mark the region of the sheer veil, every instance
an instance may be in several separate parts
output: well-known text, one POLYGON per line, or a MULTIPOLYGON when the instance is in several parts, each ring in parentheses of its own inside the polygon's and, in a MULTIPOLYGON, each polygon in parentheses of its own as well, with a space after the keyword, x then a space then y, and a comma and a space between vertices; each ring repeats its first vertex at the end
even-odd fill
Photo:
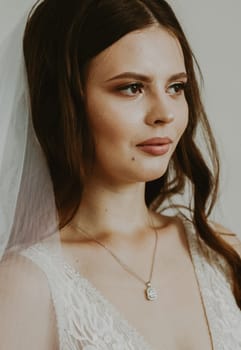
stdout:
MULTIPOLYGON (((38 242, 43 241, 54 249, 59 249, 58 219, 51 179, 45 158, 32 126, 31 112, 23 52, 23 36, 25 27, 30 9, 19 15, 18 21, 0 43, 0 261, 0 328, 9 329, 14 323, 9 316, 8 311, 12 303, 9 297, 11 293, 11 284, 17 291, 24 282, 16 277, 16 272, 22 270, 21 263, 26 271, 26 260, 19 259, 21 251, 38 242), (14 279, 14 284, 9 283, 14 279)), ((22 349, 21 345, 17 347, 3 345, 1 335, 1 349, 22 349)), ((16 316, 22 310, 21 299, 19 296, 18 301, 19 310, 15 309, 16 316)), ((37 287, 31 293, 38 293, 37 287)))

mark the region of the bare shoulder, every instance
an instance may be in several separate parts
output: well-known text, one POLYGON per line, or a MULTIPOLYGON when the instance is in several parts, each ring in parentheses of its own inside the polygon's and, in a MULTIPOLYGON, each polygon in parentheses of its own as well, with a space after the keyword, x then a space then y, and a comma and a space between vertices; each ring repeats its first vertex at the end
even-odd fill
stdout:
POLYGON ((13 350, 13 349, 26 350, 34 349, 39 350, 45 350, 56 349, 56 340, 55 319, 51 296, 47 280, 43 272, 37 266, 24 256, 19 255, 15 255, 9 257, 0 264, 0 334, 1 344, 4 349, 13 350))
POLYGON ((240 256, 241 256, 241 241, 237 234, 236 234, 230 230, 216 222, 211 222, 211 224, 214 229, 221 237, 223 239, 233 247, 240 256))

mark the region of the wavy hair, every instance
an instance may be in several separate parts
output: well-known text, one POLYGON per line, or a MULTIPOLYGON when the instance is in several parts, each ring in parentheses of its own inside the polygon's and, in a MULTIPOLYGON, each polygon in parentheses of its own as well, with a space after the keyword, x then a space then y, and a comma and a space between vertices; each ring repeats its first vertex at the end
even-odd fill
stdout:
POLYGON ((53 182, 55 197, 60 219, 60 227, 65 226, 74 216, 80 203, 85 179, 94 158, 94 145, 80 92, 84 85, 84 76, 86 65, 97 55, 129 32, 145 28, 157 23, 177 38, 182 48, 189 82, 185 90, 185 94, 189 108, 189 123, 177 147, 164 176, 146 184, 146 204, 155 210, 168 199, 172 200, 174 195, 183 193, 187 184, 191 187, 191 199, 189 206, 189 211, 197 233, 207 245, 226 259, 232 270, 233 294, 241 310, 241 259, 234 249, 221 238, 210 226, 208 219, 217 197, 219 170, 219 164, 215 141, 200 96, 199 84, 196 77, 196 70, 201 74, 197 63, 183 31, 173 11, 165 0, 72 0, 68 1, 44 0, 37 4, 30 14, 24 35, 24 52, 30 91, 30 97, 34 127, 38 138, 45 153, 53 182), (210 156, 206 161, 196 140, 198 128, 203 133, 203 141, 210 156))

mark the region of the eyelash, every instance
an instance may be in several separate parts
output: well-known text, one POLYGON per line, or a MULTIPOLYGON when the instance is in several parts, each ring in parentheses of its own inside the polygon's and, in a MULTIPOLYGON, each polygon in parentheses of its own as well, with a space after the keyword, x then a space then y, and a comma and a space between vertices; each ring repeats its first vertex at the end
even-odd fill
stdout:
POLYGON ((168 93, 172 96, 178 95, 182 95, 181 94, 185 89, 187 85, 187 82, 178 82, 171 84, 167 89, 167 91, 172 88, 177 89, 177 91, 175 90, 174 94, 170 93, 168 93))
MULTIPOLYGON (((128 88, 129 89, 135 88, 136 90, 136 92, 134 92, 132 91, 134 95, 131 96, 133 96, 137 93, 137 92, 142 93, 142 88, 143 90, 144 86, 142 83, 132 83, 125 86, 123 86, 119 88, 118 87, 118 91, 123 92, 125 94, 124 92, 127 92, 128 88)), ((128 94, 126 94, 127 95, 128 97, 128 94)), ((131 95, 129 95, 130 97, 131 95)))
MULTIPOLYGON (((142 83, 132 83, 125 86, 118 88, 118 92, 119 91, 125 94, 123 95, 129 96, 131 97, 137 95, 135 94, 139 93, 141 94, 144 87, 144 84, 142 83), (132 90, 132 94, 124 93, 129 89, 135 89, 134 93, 132 90)), ((167 91, 172 88, 176 89, 174 93, 168 93, 172 96, 177 96, 181 94, 185 89, 187 85, 187 82, 177 82, 175 83, 174 83, 169 86, 168 85, 167 91), (176 90, 177 88, 177 92, 176 90)))

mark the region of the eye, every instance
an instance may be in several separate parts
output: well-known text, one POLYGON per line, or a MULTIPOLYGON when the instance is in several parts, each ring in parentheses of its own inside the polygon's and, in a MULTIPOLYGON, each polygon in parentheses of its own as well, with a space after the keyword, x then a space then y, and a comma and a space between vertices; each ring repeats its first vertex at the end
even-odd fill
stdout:
POLYGON ((141 94, 143 91, 144 85, 141 83, 132 83, 125 86, 121 86, 123 87, 118 88, 118 92, 119 91, 123 94, 127 96, 136 96, 137 94, 141 94))
POLYGON ((176 82, 178 83, 174 83, 169 86, 168 86, 167 90, 166 90, 169 95, 173 96, 177 95, 181 95, 187 84, 186 82, 176 82))

